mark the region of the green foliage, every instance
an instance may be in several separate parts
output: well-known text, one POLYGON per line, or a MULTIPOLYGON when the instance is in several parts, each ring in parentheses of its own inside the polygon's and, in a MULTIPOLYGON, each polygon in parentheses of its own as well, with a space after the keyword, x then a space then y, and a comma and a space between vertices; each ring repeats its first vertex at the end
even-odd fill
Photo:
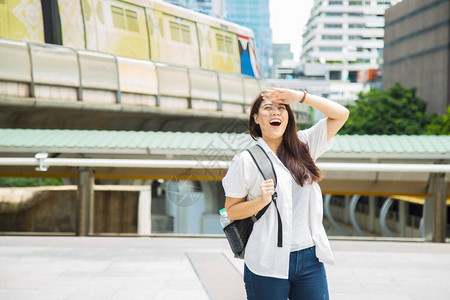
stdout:
POLYGON ((57 178, 35 178, 13 177, 0 177, 0 187, 23 187, 46 186, 52 186, 63 185, 62 180, 57 178))
POLYGON ((390 135, 418 135, 425 134, 428 125, 436 118, 435 114, 429 115, 425 114, 426 106, 426 102, 415 95, 416 89, 414 88, 408 89, 397 83, 385 91, 381 91, 376 89, 372 89, 367 93, 360 93, 355 105, 346 107, 350 110, 349 119, 339 133, 342 134, 374 134, 379 135, 383 134, 390 135))
POLYGON ((447 109, 447 114, 445 115, 438 116, 432 120, 432 122, 427 126, 426 130, 426 134, 429 135, 450 135, 450 106, 448 106, 447 109))

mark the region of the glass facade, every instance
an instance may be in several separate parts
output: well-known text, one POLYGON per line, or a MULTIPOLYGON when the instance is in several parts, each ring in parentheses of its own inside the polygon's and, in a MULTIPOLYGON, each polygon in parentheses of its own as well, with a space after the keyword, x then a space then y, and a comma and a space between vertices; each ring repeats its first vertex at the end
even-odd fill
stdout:
POLYGON ((215 17, 225 19, 225 8, 226 0, 164 0, 167 2, 180 6, 187 8, 215 17))
POLYGON ((262 77, 269 77, 271 73, 272 47, 272 32, 270 25, 269 0, 251 0, 247 1, 237 0, 226 0, 226 19, 231 22, 233 22, 252 29, 255 35, 256 49, 262 77))

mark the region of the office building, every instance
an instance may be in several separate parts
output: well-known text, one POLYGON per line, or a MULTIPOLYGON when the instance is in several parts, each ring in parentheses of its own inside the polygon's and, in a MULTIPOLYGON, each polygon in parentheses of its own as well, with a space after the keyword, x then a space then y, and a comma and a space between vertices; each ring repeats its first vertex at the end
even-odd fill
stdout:
POLYGON ((358 82, 358 72, 363 70, 376 69, 383 63, 384 31, 384 13, 387 8, 401 0, 382 1, 376 0, 365 0, 361 1, 347 0, 314 0, 314 4, 303 38, 303 44, 300 62, 306 76, 317 76, 321 74, 330 79, 330 99, 343 103, 350 103, 357 98, 357 93, 363 90, 363 84, 358 82))
POLYGON ((291 51, 291 45, 288 43, 280 43, 278 44, 273 44, 273 65, 281 65, 284 61, 289 60, 293 60, 293 54, 291 51))
POLYGON ((226 0, 164 0, 167 2, 184 7, 190 9, 218 18, 225 19, 226 13, 226 0))
POLYGON ((281 79, 289 79, 293 78, 294 69, 296 65, 293 59, 293 54, 291 51, 291 45, 288 43, 281 43, 279 44, 273 44, 273 53, 272 57, 273 63, 273 72, 271 77, 281 79))
POLYGON ((416 95, 427 102, 427 113, 435 112, 439 114, 445 114, 447 108, 450 104, 450 0, 405 0, 386 11, 385 48, 384 54, 383 89, 387 89, 396 82, 408 87, 417 87, 416 95))

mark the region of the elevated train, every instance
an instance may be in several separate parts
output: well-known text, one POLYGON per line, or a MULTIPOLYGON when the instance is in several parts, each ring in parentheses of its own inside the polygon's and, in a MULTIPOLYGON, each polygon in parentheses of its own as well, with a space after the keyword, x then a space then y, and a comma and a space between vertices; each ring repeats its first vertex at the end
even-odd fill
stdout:
MULTIPOLYGON (((251 29, 157 0, 0 0, 0 99, 0 127, 36 128, 96 129, 101 130, 154 130, 173 131, 181 130, 177 123, 180 116, 198 116, 198 122, 190 122, 189 131, 208 131, 221 130, 237 117, 245 121, 250 105, 259 91, 273 84, 261 79, 255 48, 254 35, 251 29), (129 116, 121 113, 119 122, 113 113, 118 109, 129 112, 129 116), (33 109, 23 110, 29 103, 32 99, 37 105, 33 109), (73 108, 84 107, 75 117, 73 108)), ((309 108, 300 104, 293 104, 292 108, 298 124, 307 124, 309 120, 309 108)))
POLYGON ((13 40, 40 43, 58 44, 75 49, 81 49, 140 59, 146 59, 224 72, 243 74, 257 78, 260 76, 255 49, 254 35, 251 29, 160 1, 146 0, 130 0, 126 1, 106 0, 82 0, 78 1, 68 0, 0 0, 0 37, 13 40))

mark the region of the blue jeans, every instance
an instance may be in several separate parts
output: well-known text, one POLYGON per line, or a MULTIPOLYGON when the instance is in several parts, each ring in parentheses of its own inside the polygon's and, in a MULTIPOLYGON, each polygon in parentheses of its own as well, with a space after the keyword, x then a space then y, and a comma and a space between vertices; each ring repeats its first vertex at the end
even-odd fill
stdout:
POLYGON ((244 281, 248 300, 287 300, 285 299, 296 300, 302 299, 311 300, 328 300, 329 298, 327 281, 325 269, 323 263, 319 262, 315 254, 315 246, 307 249, 292 252, 290 253, 289 270, 289 274, 288 279, 283 279, 271 277, 260 276, 251 272, 245 264, 244 269, 244 281))

